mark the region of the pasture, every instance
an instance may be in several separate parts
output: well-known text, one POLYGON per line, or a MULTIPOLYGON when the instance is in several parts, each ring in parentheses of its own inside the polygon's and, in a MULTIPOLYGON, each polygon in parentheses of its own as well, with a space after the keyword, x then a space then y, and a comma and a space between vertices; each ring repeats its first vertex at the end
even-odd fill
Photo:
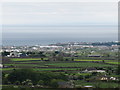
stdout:
MULTIPOLYGON (((62 71, 60 70, 71 71, 69 70, 74 71, 79 70, 80 72, 81 68, 85 68, 83 69, 87 68, 96 67, 102 67, 100 68, 105 67, 114 67, 115 65, 111 65, 111 63, 113 64, 113 62, 108 61, 110 60, 106 60, 105 62, 107 61, 108 63, 103 63, 102 60, 84 60, 76 59, 73 61, 43 61, 47 59, 48 58, 44 58, 42 61, 41 58, 11 58, 10 61, 11 59, 12 63, 7 63, 3 65, 6 67, 1 70, 5 71, 9 71, 14 69, 25 68, 30 68, 36 71, 62 71), (96 61, 100 61, 101 62, 96 62, 96 61)), ((114 64, 118 64, 116 63, 114 61, 114 64)))
MULTIPOLYGON (((12 61, 37 61, 35 60, 39 61, 37 60, 42 60, 42 58, 11 58, 12 61)), ((47 60, 47 58, 43 58, 43 60, 47 60)))

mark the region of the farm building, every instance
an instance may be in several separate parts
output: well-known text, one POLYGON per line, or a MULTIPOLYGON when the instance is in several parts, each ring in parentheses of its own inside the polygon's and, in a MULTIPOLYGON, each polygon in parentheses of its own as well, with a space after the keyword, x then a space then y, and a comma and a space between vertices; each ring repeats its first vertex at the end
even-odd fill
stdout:
POLYGON ((101 55, 97 54, 92 54, 88 55, 88 57, 103 57, 101 55))
POLYGON ((94 72, 105 73, 107 71, 103 70, 98 70, 94 68, 89 68, 81 72, 86 73, 90 73, 94 72))
POLYGON ((2 66, 4 65, 0 64, 0 68, 4 67, 2 66))

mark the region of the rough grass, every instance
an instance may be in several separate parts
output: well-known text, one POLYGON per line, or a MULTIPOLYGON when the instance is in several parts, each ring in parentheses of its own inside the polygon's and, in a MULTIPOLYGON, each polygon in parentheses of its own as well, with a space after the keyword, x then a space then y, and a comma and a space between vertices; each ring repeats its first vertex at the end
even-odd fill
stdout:
POLYGON ((76 59, 73 61, 104 61, 102 60, 86 60, 76 59))
POLYGON ((5 71, 10 71, 14 69, 15 68, 0 68, 0 70, 5 71))
MULTIPOLYGON (((1 69, 4 71, 11 70, 15 67, 16 68, 30 68, 40 71, 46 71, 61 70, 79 70, 81 68, 97 67, 114 67, 114 65, 111 65, 106 63, 107 61, 110 62, 109 60, 105 61, 105 63, 99 63, 91 62, 87 62, 87 61, 103 61, 101 60, 86 60, 74 59, 77 61, 86 61, 86 62, 75 62, 73 61, 74 62, 69 61, 71 62, 67 61, 52 61, 54 62, 48 61, 42 61, 41 58, 12 58, 11 60, 14 62, 10 64, 3 64, 6 66, 15 66, 13 67, 5 68, 1 69)), ((46 59, 48 58, 44 58, 44 60, 46 59)))
MULTIPOLYGON (((110 64, 120 64, 120 62, 119 62, 116 60, 104 60, 104 62, 110 64)), ((103 60, 86 60, 76 59, 73 61, 80 61, 93 62, 102 62, 103 60)))
POLYGON ((80 87, 89 86, 93 86, 95 88, 118 88, 119 86, 119 84, 118 83, 110 82, 99 82, 101 81, 97 82, 90 82, 80 81, 80 80, 76 82, 76 86, 82 86, 80 87))
POLYGON ((4 64, 4 65, 9 66, 13 65, 11 66, 21 66, 22 67, 23 66, 36 67, 34 66, 39 67, 43 66, 54 67, 72 67, 70 68, 77 67, 111 67, 114 65, 105 64, 107 63, 100 63, 86 62, 47 62, 43 61, 39 62, 37 60, 35 64, 35 60, 33 64, 33 61, 29 62, 31 61, 26 61, 26 63, 23 62, 25 61, 19 63, 18 61, 16 64, 16 62, 13 64, 4 64))
POLYGON ((105 63, 114 64, 120 64, 120 62, 107 62, 105 63))
POLYGON ((36 66, 40 66, 36 64, 3 64, 6 66, 12 66, 10 65, 15 66, 32 66, 30 67, 36 66))
POLYGON ((56 71, 63 70, 80 70, 77 68, 37 68, 32 70, 39 71, 55 71, 58 70, 56 71))
POLYGON ((35 63, 31 64, 33 63, 23 63, 9 64, 3 64, 6 66, 12 66, 10 65, 15 66, 21 66, 21 67, 23 66, 36 67, 34 66, 39 67, 43 66, 54 67, 72 67, 70 68, 77 67, 108 67, 113 65, 103 64, 104 63, 99 63, 85 62, 67 62, 69 63, 61 62, 43 62, 39 63, 33 64, 35 63))
POLYGON ((71 63, 59 63, 49 64, 45 64, 49 66, 60 67, 108 67, 113 65, 104 64, 100 63, 96 63, 84 62, 75 62, 71 63))

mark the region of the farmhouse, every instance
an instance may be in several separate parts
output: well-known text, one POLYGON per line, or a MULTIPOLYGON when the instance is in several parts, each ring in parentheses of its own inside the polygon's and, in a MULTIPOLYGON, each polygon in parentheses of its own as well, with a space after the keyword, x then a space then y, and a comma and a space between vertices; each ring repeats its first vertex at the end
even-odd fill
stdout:
POLYGON ((105 73, 107 71, 103 70, 98 70, 94 68, 89 68, 81 72, 86 73, 90 73, 94 72, 105 73))
POLYGON ((10 55, 7 55, 7 57, 18 57, 18 52, 12 52, 14 51, 10 52, 10 55))
POLYGON ((103 57, 101 55, 97 54, 92 54, 88 55, 88 57, 103 57))
POLYGON ((96 79, 103 81, 108 81, 109 79, 109 77, 105 75, 103 75, 99 77, 96 79))
POLYGON ((4 65, 0 64, 0 68, 4 67, 2 66, 4 65))
POLYGON ((93 86, 89 85, 85 86, 82 88, 93 88, 93 86))
POLYGON ((105 70, 92 70, 90 71, 87 72, 94 72, 105 73, 105 70))
POLYGON ((118 81, 120 80, 116 77, 110 77, 110 80, 117 81, 118 81))

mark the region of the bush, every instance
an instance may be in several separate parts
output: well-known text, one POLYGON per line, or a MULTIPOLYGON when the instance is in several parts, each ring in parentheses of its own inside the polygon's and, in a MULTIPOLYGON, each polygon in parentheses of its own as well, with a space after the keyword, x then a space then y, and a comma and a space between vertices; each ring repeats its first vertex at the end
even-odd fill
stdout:
POLYGON ((51 79, 50 85, 51 87, 56 88, 59 86, 58 83, 59 82, 55 79, 53 79, 52 81, 51 79))
MULTIPOLYGON (((32 70, 28 69, 19 69, 15 70, 8 75, 7 79, 8 81, 6 82, 11 82, 13 84, 20 84, 20 83, 24 85, 29 85, 25 83, 28 82, 30 80, 31 80, 29 84, 31 85, 31 83, 34 85, 38 85, 36 84, 41 85, 49 86, 53 84, 50 83, 54 83, 55 85, 55 80, 61 79, 62 80, 66 81, 67 79, 67 78, 64 74, 60 73, 56 73, 46 72, 36 72, 32 70), (51 81, 52 80, 54 81, 51 81)), ((57 87, 57 85, 54 86, 57 87)))
POLYGON ((24 81, 27 79, 29 79, 33 81, 34 82, 35 82, 37 77, 36 78, 37 75, 38 74, 29 69, 18 69, 20 70, 15 70, 11 73, 8 75, 8 79, 11 83, 15 83, 17 81, 23 82, 24 81))

